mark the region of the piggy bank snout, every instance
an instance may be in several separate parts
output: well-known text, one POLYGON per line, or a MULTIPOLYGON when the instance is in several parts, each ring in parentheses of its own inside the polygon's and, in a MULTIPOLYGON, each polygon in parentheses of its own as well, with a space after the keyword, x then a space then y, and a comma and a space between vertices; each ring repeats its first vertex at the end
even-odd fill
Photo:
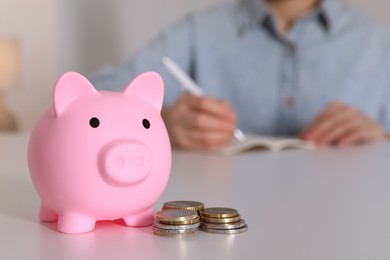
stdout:
POLYGON ((123 185, 130 184, 135 184, 140 182, 148 176, 152 167, 152 158, 149 149, 141 142, 134 140, 119 140, 110 143, 103 148, 102 151, 100 160, 102 173, 105 179, 110 183, 123 185))

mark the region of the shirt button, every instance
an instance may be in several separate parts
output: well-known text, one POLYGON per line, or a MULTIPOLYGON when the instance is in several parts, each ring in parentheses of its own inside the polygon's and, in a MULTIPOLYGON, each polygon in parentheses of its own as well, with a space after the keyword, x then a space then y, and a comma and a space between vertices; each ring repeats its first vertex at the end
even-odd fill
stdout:
POLYGON ((293 107, 294 105, 294 98, 290 96, 286 96, 284 99, 284 105, 287 107, 293 107))
POLYGON ((288 48, 289 52, 293 53, 295 50, 296 49, 294 44, 290 43, 287 44, 287 50, 288 48))

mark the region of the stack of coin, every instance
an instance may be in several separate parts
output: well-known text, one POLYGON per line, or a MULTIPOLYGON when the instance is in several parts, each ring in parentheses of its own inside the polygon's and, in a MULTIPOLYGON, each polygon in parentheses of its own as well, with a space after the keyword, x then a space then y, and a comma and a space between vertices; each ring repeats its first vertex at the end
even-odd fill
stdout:
POLYGON ((152 227, 155 234, 165 236, 170 236, 187 235, 194 234, 200 225, 199 221, 199 217, 197 212, 192 210, 172 209, 167 210, 162 210, 157 212, 155 216, 156 216, 152 227))
POLYGON ((188 210, 197 211, 198 213, 204 209, 204 205, 202 202, 192 201, 172 201, 164 203, 163 208, 163 210, 171 209, 188 210))
POLYGON ((241 217, 237 210, 230 208, 224 208, 217 207, 213 208, 206 208, 200 212, 200 229, 206 232, 220 234, 235 234, 242 233, 247 231, 248 227, 244 219, 241 219, 241 217))

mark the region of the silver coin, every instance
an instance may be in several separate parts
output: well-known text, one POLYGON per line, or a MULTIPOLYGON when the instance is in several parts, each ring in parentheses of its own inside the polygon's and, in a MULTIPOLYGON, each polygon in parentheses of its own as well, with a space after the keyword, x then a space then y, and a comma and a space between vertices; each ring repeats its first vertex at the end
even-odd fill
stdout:
POLYGON ((199 222, 194 224, 182 225, 172 225, 164 224, 160 222, 157 220, 155 220, 153 224, 154 227, 162 229, 174 230, 183 229, 183 230, 188 229, 197 229, 200 225, 200 223, 199 222))
POLYGON ((173 230, 163 229, 152 226, 152 227, 154 234, 162 236, 172 236, 189 235, 194 234, 198 229, 199 228, 189 229, 185 229, 173 230))
POLYGON ((220 234, 237 234, 245 232, 248 230, 248 226, 246 225, 243 226, 243 227, 235 229, 222 230, 220 229, 202 228, 202 227, 200 228, 201 230, 209 233, 220 234))
POLYGON ((179 222, 192 220, 197 218, 198 216, 197 212, 190 210, 161 210, 163 211, 158 211, 156 214, 156 218, 161 221, 170 222, 179 222))
POLYGON ((236 229, 244 227, 246 224, 245 220, 243 219, 239 220, 241 221, 236 222, 223 224, 224 223, 218 224, 220 223, 211 223, 203 222, 200 224, 201 228, 215 229, 222 230, 236 229))
POLYGON ((205 208, 202 212, 201 210, 200 215, 201 217, 214 218, 230 218, 234 217, 238 215, 238 210, 231 208, 215 207, 213 208, 205 208))
POLYGON ((170 209, 183 209, 196 211, 200 211, 204 209, 204 205, 202 202, 192 201, 172 201, 164 203, 163 208, 163 210, 170 209))

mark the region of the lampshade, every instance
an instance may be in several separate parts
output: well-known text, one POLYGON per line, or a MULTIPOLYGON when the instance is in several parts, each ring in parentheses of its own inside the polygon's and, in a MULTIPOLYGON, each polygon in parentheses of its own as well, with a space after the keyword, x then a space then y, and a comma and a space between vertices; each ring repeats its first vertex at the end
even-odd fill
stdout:
POLYGON ((17 87, 19 82, 20 66, 20 62, 19 43, 17 37, 6 37, 0 36, 0 91, 8 90, 17 87))

